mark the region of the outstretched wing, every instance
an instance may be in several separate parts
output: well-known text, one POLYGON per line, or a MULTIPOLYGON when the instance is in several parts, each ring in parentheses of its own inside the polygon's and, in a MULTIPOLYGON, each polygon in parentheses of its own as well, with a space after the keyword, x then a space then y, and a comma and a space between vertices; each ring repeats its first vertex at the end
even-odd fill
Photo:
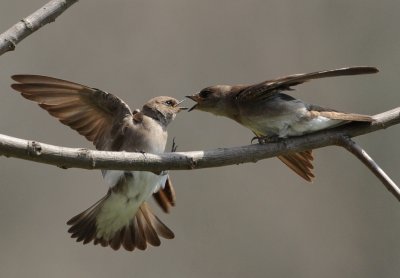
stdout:
POLYGON ((243 89, 238 92, 237 97, 238 101, 255 101, 265 99, 269 97, 282 91, 288 90, 292 90, 291 86, 292 87, 303 83, 313 79, 317 79, 329 77, 352 75, 356 75, 377 73, 378 69, 374 67, 348 67, 350 68, 345 68, 308 73, 291 75, 277 79, 269 80, 253 85, 243 87, 243 89))
POLYGON ((115 96, 106 92, 93 88, 63 80, 39 75, 15 75, 11 78, 19 83, 10 85, 12 88, 21 93, 22 96, 37 103, 50 114, 60 120, 63 124, 67 125, 94 143, 97 149, 103 149, 108 141, 113 139, 120 135, 127 120, 132 119, 132 113, 129 107, 122 100, 115 96))

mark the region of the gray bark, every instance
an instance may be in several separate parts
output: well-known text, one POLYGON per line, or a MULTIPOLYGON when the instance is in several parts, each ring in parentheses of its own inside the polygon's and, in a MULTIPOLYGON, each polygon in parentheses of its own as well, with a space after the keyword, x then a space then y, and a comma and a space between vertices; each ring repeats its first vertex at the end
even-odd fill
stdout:
POLYGON ((181 170, 209 168, 253 162, 287 153, 320 148, 331 145, 342 145, 343 137, 349 138, 369 133, 400 123, 400 107, 374 116, 375 122, 371 123, 353 123, 335 128, 299 137, 293 137, 274 143, 270 143, 263 145, 257 144, 237 147, 185 152, 164 153, 159 155, 146 153, 110 152, 91 150, 79 148, 69 148, 51 145, 34 141, 20 139, 0 134, 0 155, 28 160, 57 166, 63 168, 104 169, 137 170, 158 172, 162 170, 181 170))
POLYGON ((367 166, 372 173, 376 176, 389 191, 400 201, 400 189, 395 183, 371 157, 367 153, 364 149, 363 149, 351 139, 347 137, 342 137, 340 145, 345 148, 359 159, 363 164, 367 166))
POLYGON ((17 44, 25 38, 45 25, 52 22, 67 9, 79 0, 52 0, 36 11, 30 15, 21 20, 6 31, 0 35, 0 55, 10 51, 14 50, 17 44))

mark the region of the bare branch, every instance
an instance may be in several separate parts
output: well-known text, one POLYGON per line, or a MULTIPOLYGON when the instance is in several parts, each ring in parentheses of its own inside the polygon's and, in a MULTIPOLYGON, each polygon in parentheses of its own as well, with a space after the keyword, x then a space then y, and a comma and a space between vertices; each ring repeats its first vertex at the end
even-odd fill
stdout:
POLYGON ((341 145, 343 136, 352 137, 373 132, 400 123, 400 107, 374 116, 375 121, 371 124, 361 123, 354 123, 304 136, 289 138, 276 143, 250 145, 246 146, 200 151, 165 153, 161 155, 123 152, 108 152, 55 146, 33 141, 29 141, 0 134, 0 155, 28 160, 57 166, 63 168, 104 169, 137 170, 158 172, 164 170, 181 170, 207 168, 224 166, 258 161, 264 159, 287 153, 319 148, 331 145, 341 145))
POLYGON ((61 14, 72 5, 79 0, 52 0, 36 11, 30 15, 23 19, 6 31, 0 35, 0 56, 6 52, 14 50, 17 44, 25 38, 45 25, 54 21, 61 14))
POLYGON ((392 194, 400 201, 400 189, 395 183, 379 166, 367 153, 366 151, 361 148, 361 147, 348 137, 342 137, 339 144, 357 157, 361 161, 371 170, 392 194))

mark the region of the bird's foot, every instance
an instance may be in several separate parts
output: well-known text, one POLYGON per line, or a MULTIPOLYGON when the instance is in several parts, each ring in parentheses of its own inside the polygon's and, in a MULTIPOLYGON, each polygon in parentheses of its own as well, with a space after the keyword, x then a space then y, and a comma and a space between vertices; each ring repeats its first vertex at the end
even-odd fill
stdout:
POLYGON ((143 155, 144 158, 147 159, 146 152, 142 150, 135 150, 135 152, 140 153, 142 155, 143 155))
POLYGON ((164 176, 169 174, 169 171, 168 170, 165 170, 161 171, 159 175, 162 176, 164 176))
POLYGON ((251 139, 251 144, 253 144, 253 141, 257 140, 259 144, 275 143, 279 141, 281 139, 277 136, 256 136, 251 139))
POLYGON ((153 171, 152 173, 159 176, 165 176, 169 174, 169 170, 163 170, 161 171, 153 171))

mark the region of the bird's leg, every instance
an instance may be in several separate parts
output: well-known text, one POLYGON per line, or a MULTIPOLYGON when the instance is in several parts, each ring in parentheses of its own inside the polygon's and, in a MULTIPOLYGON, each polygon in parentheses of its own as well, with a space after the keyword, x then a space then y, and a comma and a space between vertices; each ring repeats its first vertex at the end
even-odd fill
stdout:
POLYGON ((172 143, 171 152, 176 152, 176 151, 178 147, 178 146, 175 141, 175 137, 174 136, 172 143))
POLYGON ((146 152, 143 150, 139 149, 135 149, 135 150, 132 151, 134 152, 142 154, 146 159, 146 152))
POLYGON ((260 144, 260 137, 256 136, 251 139, 251 143, 252 145, 254 141, 257 140, 258 140, 260 144))

